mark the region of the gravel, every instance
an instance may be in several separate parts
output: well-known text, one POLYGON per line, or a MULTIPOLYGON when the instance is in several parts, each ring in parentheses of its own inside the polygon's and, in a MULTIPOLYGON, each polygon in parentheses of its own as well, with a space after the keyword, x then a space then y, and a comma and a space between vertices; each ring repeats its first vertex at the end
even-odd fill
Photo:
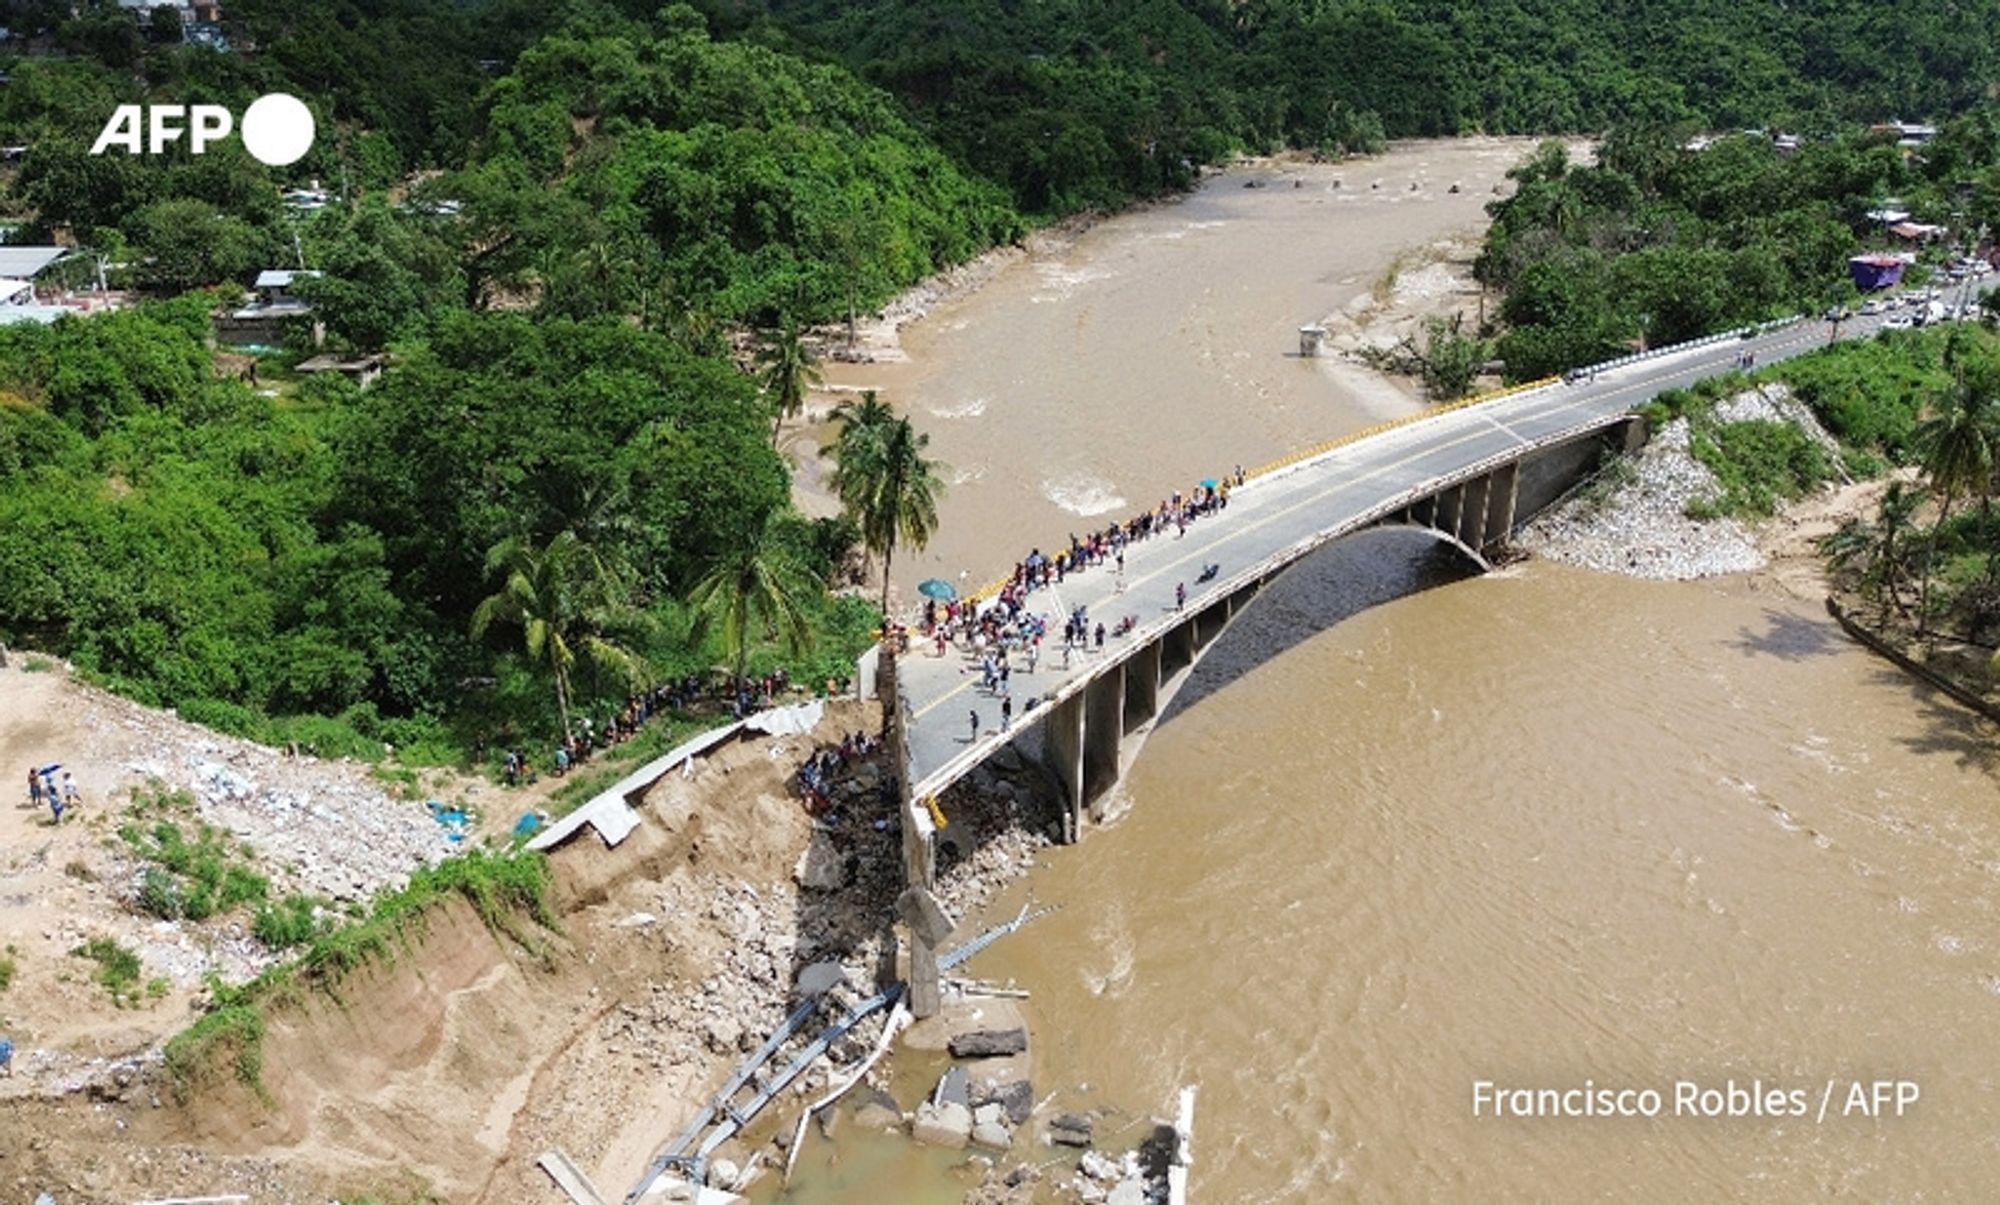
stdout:
MULTIPOLYGON (((1516 537, 1516 546, 1549 559, 1600 571, 1658 580, 1684 580, 1757 570, 1768 563, 1749 530, 1732 518, 1693 520, 1685 513, 1691 502, 1714 500, 1721 492, 1713 473, 1689 451, 1690 428, 1686 418, 1676 418, 1661 428, 1638 454, 1612 465, 1596 481, 1525 527, 1516 537)), ((1760 420, 1793 423, 1826 450, 1831 464, 1841 464, 1839 444, 1819 426, 1807 408, 1779 384, 1740 393, 1717 403, 1715 417, 1725 423, 1760 420)))

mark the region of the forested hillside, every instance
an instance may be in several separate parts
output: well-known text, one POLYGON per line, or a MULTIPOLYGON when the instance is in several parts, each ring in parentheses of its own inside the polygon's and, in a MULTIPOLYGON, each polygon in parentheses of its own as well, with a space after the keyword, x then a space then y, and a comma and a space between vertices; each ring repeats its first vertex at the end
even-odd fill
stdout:
POLYGON ((905 100, 948 152, 1007 186, 1030 212, 1058 211, 1181 184, 1189 167, 1227 147, 1359 149, 1382 138, 1462 133, 1597 131, 1627 123, 1820 130, 1893 117, 1942 117, 1983 97, 1995 77, 2000 3, 1891 6, 1862 0, 1481 0, 1046 0, 979 0, 945 5, 918 0, 715 0, 717 28, 759 36, 775 27, 825 50, 905 100))
MULTIPOLYGON (((825 671, 867 639, 867 606, 831 591, 853 551, 898 530, 860 485, 849 517, 811 524, 791 508, 775 436, 813 377, 800 326, 843 320, 1044 220, 1183 188, 1229 153, 1295 147, 1341 154, 1407 135, 1614 130, 1601 168, 1544 160, 1523 169, 1520 200, 1501 211, 1481 274, 1502 293, 1509 365, 1538 371, 1816 298, 1864 232, 1865 201, 1893 189, 1931 213, 2000 196, 1992 125, 1975 105, 1995 83, 2000 0, 1898 9, 1846 0, 1794 3, 1373 2, 753 0, 657 5, 648 0, 228 0, 216 48, 182 41, 174 20, 143 27, 113 0, 11 4, 0 59, 0 143, 26 151, 0 168, 0 213, 29 241, 62 240, 141 304, 131 312, 0 330, 0 640, 68 656, 134 694, 267 735, 325 715, 368 740, 465 746, 489 731, 551 733, 568 699, 614 707, 633 684, 719 664, 825 671), (268 91, 294 92, 315 110, 320 136, 305 160, 274 171, 227 142, 200 156, 87 154, 116 104, 139 100, 244 104, 268 91), (265 268, 311 268, 297 287, 336 352, 393 354, 372 388, 293 375, 305 343, 233 359, 214 355, 209 319, 265 268), (1859 139, 1819 142, 1782 164, 1764 141, 1678 158, 1688 130, 1755 125, 1832 135, 1890 116, 1944 120, 1969 111, 1920 162, 1859 139), (313 185, 324 198, 288 205, 280 191, 313 185), (1728 283, 1687 297, 1686 279, 1728 283)), ((845 444, 859 455, 920 445, 863 429, 845 444)))

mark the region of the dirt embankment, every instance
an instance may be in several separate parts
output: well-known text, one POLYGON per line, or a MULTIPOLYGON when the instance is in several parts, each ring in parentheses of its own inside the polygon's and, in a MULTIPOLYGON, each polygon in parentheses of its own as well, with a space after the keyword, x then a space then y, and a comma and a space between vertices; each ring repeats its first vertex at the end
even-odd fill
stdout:
MULTIPOLYGON (((88 892, 99 924, 137 940, 158 924, 130 912, 128 891, 109 876, 88 885, 59 871, 72 852, 112 849, 107 823, 22 830, 44 846, 14 861, 4 928, 19 937, 47 924, 53 944, 22 959, 25 980, 0 997, 0 1029, 17 1037, 16 1079, 0 1079, 0 1183, 28 1199, 45 1188, 66 1202, 243 1192, 258 1201, 323 1201, 340 1194, 429 1192, 449 1201, 562 1201, 534 1159, 561 1147, 607 1192, 624 1193, 741 1056, 764 1039, 793 1003, 796 976, 812 962, 838 962, 849 977, 835 1003, 871 993, 894 948, 887 921, 901 881, 897 834, 885 804, 866 788, 875 770, 859 770, 836 825, 819 836, 788 784, 817 745, 880 726, 875 705, 835 703, 814 734, 733 742, 658 784, 643 803, 641 826, 613 850, 588 830, 551 854, 560 929, 523 943, 491 933, 463 901, 435 908, 391 961, 355 972, 330 996, 315 994, 275 1007, 266 1024, 257 1086, 239 1081, 225 1056, 179 1101, 158 1056, 163 1040, 190 1020, 187 990, 138 1010, 115 1009, 66 954, 62 914, 88 892), (62 1022, 42 1008, 44 992, 59 996, 62 1022), (822 864, 809 868, 802 855, 816 843, 822 864)), ((1005 796, 991 817, 964 817, 979 838, 947 875, 946 896, 968 913, 1023 867, 1040 843, 1018 801, 1005 796)), ((64 684, 47 688, 37 722, 10 729, 42 742, 74 738, 64 684)), ((801 1082, 814 1092, 874 1040, 860 1031, 801 1082)))

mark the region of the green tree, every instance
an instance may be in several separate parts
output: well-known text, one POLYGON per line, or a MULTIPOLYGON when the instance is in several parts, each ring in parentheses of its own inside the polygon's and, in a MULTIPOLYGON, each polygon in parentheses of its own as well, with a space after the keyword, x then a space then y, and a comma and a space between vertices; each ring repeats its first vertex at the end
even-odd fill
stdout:
POLYGON ((1926 474, 1939 496, 1939 513, 1930 533, 1918 601, 1918 634, 1928 633, 1930 592, 1936 566, 1939 538, 1949 518, 1953 501, 1967 492, 1990 490, 2000 449, 2000 399, 1989 389, 1986 372, 1967 373, 1933 401, 1933 413, 1919 424, 1912 438, 1926 474))
POLYGON ((475 640, 481 639, 496 621, 521 627, 525 650, 531 660, 546 661, 552 673, 564 736, 570 734, 571 671, 581 658, 629 682, 643 679, 645 669, 639 656, 606 634, 624 606, 622 585, 613 570, 572 531, 562 531, 540 548, 521 538, 508 539, 492 547, 487 560, 488 576, 500 575, 502 587, 479 604, 472 615, 471 632, 475 640))
POLYGON ((774 413, 771 441, 775 449, 783 421, 800 413, 809 390, 821 382, 822 377, 809 350, 803 342, 798 324, 787 317, 778 328, 763 333, 756 355, 759 381, 774 413))
MULTIPOLYGON (((865 390, 859 400, 843 400, 831 413, 837 431, 833 442, 822 448, 822 454, 831 458, 834 467, 829 477, 830 487, 843 504, 843 512, 854 522, 857 532, 863 529, 861 517, 891 429, 897 420, 894 410, 875 390, 865 390)), ((866 551, 875 551, 863 531, 863 546, 866 551)))
POLYGON ((835 413, 842 426, 832 448, 836 463, 833 480, 837 494, 861 530, 863 545, 883 558, 882 610, 887 616, 893 553, 899 541, 921 550, 937 528, 937 502, 944 489, 939 462, 924 457, 929 436, 916 432, 908 417, 895 417, 891 409, 870 393, 844 415, 835 413))
POLYGON ((1463 314, 1454 314, 1449 319, 1433 315, 1423 323, 1424 343, 1421 352, 1416 353, 1427 398, 1432 401, 1449 401, 1464 397, 1469 391, 1472 383, 1490 355, 1491 343, 1463 331, 1463 314))
POLYGON ((135 211, 125 224, 124 230, 141 256, 140 278, 147 286, 166 292, 175 292, 231 280, 245 279, 272 256, 272 245, 266 233, 198 198, 184 198, 154 202, 135 211))
POLYGON ((824 588, 795 556, 781 529, 782 510, 773 510, 748 538, 722 550, 687 597, 696 617, 692 634, 697 643, 716 631, 731 655, 734 679, 740 685, 746 673, 750 644, 756 639, 777 637, 794 657, 808 652, 814 639, 808 603, 824 588))
POLYGON ((1874 595, 1882 606, 1878 623, 1886 624, 1891 609, 1902 610, 1900 591, 1908 542, 1915 530, 1914 515, 1924 496, 1921 490, 1909 488, 1902 480, 1891 483, 1879 501, 1875 520, 1851 519, 1821 541, 1821 549, 1836 568, 1856 571, 1865 593, 1874 595))

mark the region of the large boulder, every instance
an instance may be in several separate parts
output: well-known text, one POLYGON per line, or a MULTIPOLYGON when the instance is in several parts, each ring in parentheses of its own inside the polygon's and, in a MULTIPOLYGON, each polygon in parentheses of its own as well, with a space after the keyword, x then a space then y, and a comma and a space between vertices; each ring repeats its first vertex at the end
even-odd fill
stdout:
POLYGON ((983 1122, 975 1124, 971 1132, 970 1141, 973 1145, 996 1152, 1005 1151, 1011 1148, 1012 1138, 1012 1131, 1004 1123, 995 1122, 987 1123, 983 1122))
POLYGON ((963 1149, 970 1139, 973 1124, 971 1112, 965 1105, 954 1102, 934 1105, 927 1102, 917 1109, 911 1132, 914 1139, 919 1142, 954 1149, 963 1149))
POLYGON ((1056 1144, 1077 1147, 1088 1147, 1092 1144, 1093 1123, 1089 1117, 1073 1114, 1062 1114, 1053 1119, 1049 1126, 1049 1139, 1056 1144))
POLYGON ((1009 1124, 1016 1126, 1024 1124, 1028 1121, 1034 1104, 1032 1084, 1026 1080, 1014 1080, 988 1086, 977 1098, 976 1103, 981 1104, 993 1103, 1001 1106, 1009 1124))
POLYGON ((981 1030, 955 1035, 949 1040, 949 1053, 956 1058, 983 1058, 1013 1055, 1025 1051, 1029 1042, 1024 1028, 1012 1028, 1001 1030, 981 1030))
POLYGON ((901 1110, 894 1098, 884 1092, 877 1090, 855 1110, 854 1121, 857 1127, 876 1132, 884 1132, 900 1129, 903 1120, 901 1110))
POLYGON ((794 876, 800 886, 808 890, 830 892, 844 887, 849 879, 845 855, 825 832, 815 832, 795 867, 794 876))

